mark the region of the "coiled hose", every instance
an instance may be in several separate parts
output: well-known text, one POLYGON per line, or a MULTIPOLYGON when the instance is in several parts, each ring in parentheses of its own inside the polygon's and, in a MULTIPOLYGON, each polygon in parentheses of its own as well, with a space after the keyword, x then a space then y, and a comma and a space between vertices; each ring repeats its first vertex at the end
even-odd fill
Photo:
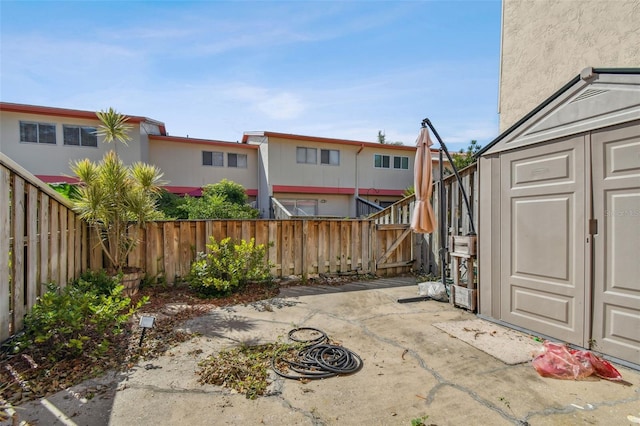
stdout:
POLYGON ((276 374, 282 377, 295 380, 304 379, 310 380, 327 378, 342 375, 352 374, 360 370, 363 365, 362 359, 355 353, 344 347, 327 343, 329 339, 326 333, 318 329, 309 327, 302 327, 291 330, 288 334, 289 339, 295 342, 307 344, 294 355, 288 352, 274 356, 271 361, 272 368, 276 374), (303 334, 311 334, 311 338, 302 338, 303 334))

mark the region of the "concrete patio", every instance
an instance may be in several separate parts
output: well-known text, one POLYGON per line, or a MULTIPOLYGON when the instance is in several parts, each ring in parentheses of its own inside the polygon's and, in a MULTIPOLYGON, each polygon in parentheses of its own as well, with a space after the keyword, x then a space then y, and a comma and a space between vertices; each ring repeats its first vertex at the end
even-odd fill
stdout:
POLYGON ((398 278, 355 283, 340 287, 311 288, 295 287, 284 289, 279 298, 250 305, 217 309, 186 324, 185 328, 199 333, 198 337, 180 345, 161 358, 142 363, 126 375, 114 375, 81 385, 98 389, 100 395, 88 401, 74 397, 74 392, 67 391, 18 409, 21 419, 40 425, 70 424, 85 425, 254 425, 410 425, 413 419, 423 418, 424 424, 446 425, 489 424, 571 425, 578 424, 628 425, 640 418, 640 372, 616 365, 628 385, 601 380, 566 381, 540 377, 528 362, 511 366, 433 326, 437 323, 475 319, 474 315, 441 302, 429 301, 398 303, 397 299, 417 296, 414 278, 398 278), (255 344, 284 339, 292 328, 305 326, 321 329, 331 338, 358 354, 365 364, 362 370, 352 375, 302 382, 276 377, 270 395, 252 400, 223 388, 198 384, 198 362, 221 349, 242 343, 255 344))

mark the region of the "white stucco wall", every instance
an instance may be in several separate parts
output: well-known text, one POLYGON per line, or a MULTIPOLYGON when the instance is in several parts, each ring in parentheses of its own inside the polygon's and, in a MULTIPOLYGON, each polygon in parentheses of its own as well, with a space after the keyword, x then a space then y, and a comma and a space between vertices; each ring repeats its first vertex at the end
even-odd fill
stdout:
POLYGON ((499 108, 501 132, 507 129, 587 67, 604 68, 640 67, 640 0, 590 0, 580 1, 558 0, 503 0, 503 13, 499 108))
MULTIPOLYGON (((99 161, 107 151, 114 148, 113 144, 106 144, 102 142, 102 138, 98 136, 98 147, 67 146, 63 144, 63 125, 72 125, 98 127, 100 121, 80 118, 33 114, 29 114, 7 111, 1 111, 0 116, 0 135, 2 152, 33 174, 38 175, 72 175, 70 168, 70 161, 80 160, 88 158, 94 161, 99 161), (20 121, 54 124, 56 128, 56 145, 20 142, 20 121)), ((141 160, 141 138, 139 124, 131 123, 132 129, 130 133, 132 139, 126 147, 118 142, 117 149, 118 154, 126 164, 141 160)))
POLYGON ((164 179, 168 181, 170 186, 186 186, 201 187, 208 184, 216 183, 225 178, 241 185, 246 189, 258 190, 258 176, 257 149, 250 149, 243 145, 229 143, 228 146, 199 143, 195 140, 191 142, 175 142, 156 139, 150 137, 149 162, 159 167, 164 173, 164 179), (224 152, 224 167, 202 166, 202 151, 224 152), (247 155, 247 168, 228 167, 227 160, 227 153, 234 153, 247 155))

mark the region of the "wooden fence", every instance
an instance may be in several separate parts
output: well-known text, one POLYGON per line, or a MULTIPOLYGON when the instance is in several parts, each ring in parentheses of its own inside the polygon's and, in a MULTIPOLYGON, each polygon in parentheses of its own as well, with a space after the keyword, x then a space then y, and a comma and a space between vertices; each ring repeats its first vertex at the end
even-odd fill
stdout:
MULTIPOLYGON (((398 231, 391 228, 376 230, 370 220, 303 219, 269 220, 251 220, 202 220, 162 221, 147 223, 142 234, 142 242, 129 258, 129 264, 143 268, 149 276, 166 280, 170 284, 176 283, 187 276, 192 262, 198 252, 204 252, 211 236, 218 241, 228 237, 234 240, 254 240, 256 244, 264 244, 267 248, 267 259, 271 265, 271 274, 276 277, 285 277, 293 275, 306 277, 321 274, 376 274, 376 260, 384 255, 398 231)), ((406 243, 384 258, 386 262, 393 263, 410 248, 406 243)), ((410 271, 410 265, 399 265, 381 272, 386 275, 410 271)))
MULTIPOLYGON (((441 215, 440 202, 440 183, 437 179, 433 184, 432 199, 432 207, 435 214, 437 224, 445 223, 446 237, 442 243, 439 228, 430 234, 413 234, 413 246, 415 262, 413 269, 432 274, 439 275, 440 271, 440 250, 447 250, 448 237, 454 235, 466 235, 472 231, 471 224, 455 174, 451 174, 443 179, 443 183, 445 195, 445 214, 441 215)), ((410 225, 413 213, 415 201, 415 195, 410 195, 381 211, 368 217, 377 225, 410 225)), ((478 204, 478 184, 477 163, 474 163, 459 171, 459 175, 471 208, 474 226, 477 230, 478 204)), ((449 263, 448 254, 445 263, 449 263)))
POLYGON ((46 289, 44 283, 53 282, 64 284, 69 280, 77 277, 87 268, 88 250, 87 226, 73 212, 68 201, 0 152, 0 342, 22 329, 24 315, 32 308, 38 298, 46 289))
MULTIPOLYGON (((438 232, 426 235, 412 233, 409 227, 415 198, 411 196, 365 219, 344 220, 315 218, 311 219, 162 221, 148 223, 143 230, 141 242, 128 259, 129 265, 142 267, 150 277, 161 278, 172 285, 188 275, 191 263, 199 252, 204 252, 211 236, 219 241, 227 237, 237 240, 255 239, 255 243, 268 245, 267 259, 272 266, 271 272, 274 277, 299 276, 307 277, 319 274, 372 274, 392 276, 418 269, 437 274, 441 244, 438 232)), ((95 234, 74 214, 68 201, 0 152, 0 342, 22 328, 24 315, 28 312, 45 289, 45 283, 54 282, 63 285, 86 270, 103 268, 103 257, 95 234)), ((439 183, 434 183, 433 204, 439 222, 446 219, 447 235, 465 235, 471 228, 454 175, 444 179, 447 210, 445 217, 439 218, 439 183)), ((472 165, 460 171, 476 220, 478 207, 476 166, 472 165)))

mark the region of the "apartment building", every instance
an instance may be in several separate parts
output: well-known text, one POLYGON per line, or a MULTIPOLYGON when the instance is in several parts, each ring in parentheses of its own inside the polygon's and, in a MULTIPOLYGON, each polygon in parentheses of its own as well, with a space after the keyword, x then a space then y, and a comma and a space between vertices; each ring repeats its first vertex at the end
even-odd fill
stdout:
MULTIPOLYGON (((268 206, 271 197, 292 214, 297 215, 352 217, 357 216, 356 208, 358 200, 364 200, 382 206, 387 206, 402 198, 404 191, 413 184, 413 169, 416 150, 414 146, 392 145, 358 141, 316 137, 262 131, 258 132, 245 132, 242 141, 246 145, 259 147, 259 194, 258 203, 261 207, 268 206)), ((434 167, 437 175, 439 169, 436 155, 434 155, 434 167)))
POLYGON ((158 135, 154 135, 149 137, 151 147, 148 162, 157 166, 164 172, 165 176, 170 182, 166 189, 180 195, 200 196, 202 189, 205 185, 218 182, 223 178, 227 179, 242 185, 245 189, 250 201, 254 201, 258 193, 258 147, 234 142, 230 142, 158 135))
MULTIPOLYGON (((181 195, 199 196, 203 186, 227 179, 241 184, 264 218, 274 217, 274 203, 294 216, 357 217, 357 203, 371 203, 384 207, 402 198, 403 191, 413 184, 414 146, 395 145, 269 132, 244 132, 242 143, 169 136, 163 122, 140 116, 129 116, 131 142, 126 146, 119 145, 116 150, 126 164, 141 161, 156 165, 163 171, 168 191, 181 195)), ((70 162, 86 158, 98 162, 112 146, 106 145, 96 133, 99 123, 95 112, 0 102, 0 151, 45 182, 75 182, 69 167, 70 162)), ((439 172, 437 155, 434 155, 434 176, 439 172)))
POLYGON ((640 2, 636 0, 620 0, 610 1, 594 0, 576 1, 554 0, 502 0, 502 28, 499 97, 500 132, 504 132, 587 67, 601 68, 636 68, 640 66, 640 2))
MULTIPOLYGON (((74 182, 69 165, 71 161, 87 158, 93 161, 99 161, 108 150, 115 146, 103 143, 95 133, 99 123, 95 112, 0 102, 0 151, 45 182, 74 182)), ((130 116, 128 122, 131 126, 129 146, 117 146, 117 152, 125 163, 130 164, 136 161, 149 162, 149 136, 167 134, 164 123, 144 117, 130 116)))

